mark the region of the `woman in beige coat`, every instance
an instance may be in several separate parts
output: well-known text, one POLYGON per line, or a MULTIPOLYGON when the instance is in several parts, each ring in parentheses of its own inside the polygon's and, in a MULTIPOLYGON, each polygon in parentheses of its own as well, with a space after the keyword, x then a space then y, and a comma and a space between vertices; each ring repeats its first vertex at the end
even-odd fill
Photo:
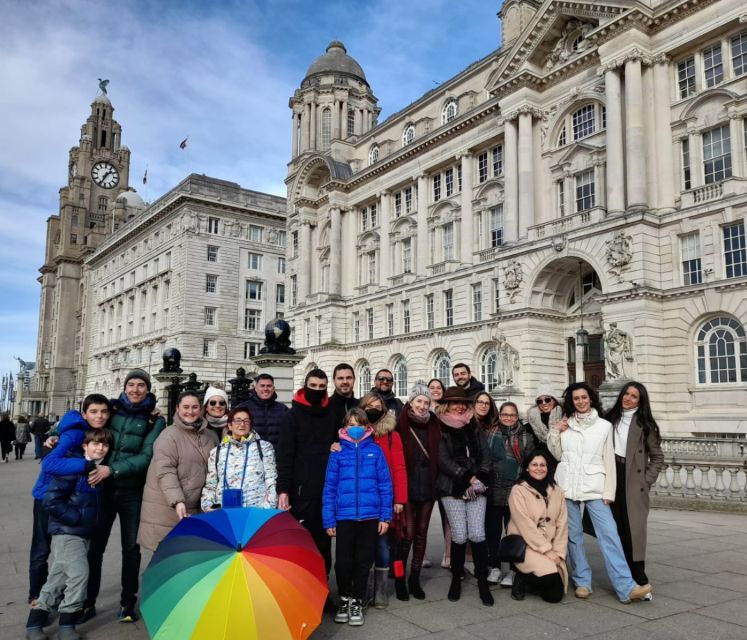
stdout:
POLYGON ((516 572, 512 586, 511 598, 523 601, 527 587, 536 592, 547 602, 558 603, 566 591, 568 578, 565 562, 568 540, 568 523, 565 496, 562 490, 557 486, 549 473, 550 457, 545 451, 538 450, 526 456, 522 465, 522 472, 516 485, 512 488, 509 498, 510 521, 507 528, 507 535, 521 535, 526 544, 525 561, 515 565, 516 572))
POLYGON ((186 391, 179 396, 173 423, 162 432, 154 443, 152 460, 148 469, 143 497, 137 542, 147 549, 155 550, 159 543, 181 519, 200 512, 200 497, 206 478, 208 461, 211 450, 218 445, 218 437, 208 426, 207 420, 203 417, 200 399, 196 392, 186 391))

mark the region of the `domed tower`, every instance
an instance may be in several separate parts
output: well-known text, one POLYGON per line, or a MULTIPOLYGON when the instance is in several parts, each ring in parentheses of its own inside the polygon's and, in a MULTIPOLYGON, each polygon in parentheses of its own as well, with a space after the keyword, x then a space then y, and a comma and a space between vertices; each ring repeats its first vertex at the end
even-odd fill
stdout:
POLYGON ((353 140, 375 126, 379 112, 378 101, 374 95, 358 62, 350 56, 342 42, 332 41, 324 53, 311 64, 299 88, 288 103, 293 112, 293 129, 292 162, 307 152, 328 153, 333 140, 353 140))

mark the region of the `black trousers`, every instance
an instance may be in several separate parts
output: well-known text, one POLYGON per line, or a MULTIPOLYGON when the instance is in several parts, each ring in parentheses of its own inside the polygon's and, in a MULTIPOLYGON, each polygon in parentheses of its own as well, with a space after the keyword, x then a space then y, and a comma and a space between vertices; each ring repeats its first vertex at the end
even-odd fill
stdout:
POLYGON ((637 584, 644 585, 648 583, 648 579, 645 570, 645 561, 633 561, 632 542, 632 538, 630 525, 627 508, 627 499, 624 479, 626 470, 626 463, 616 459, 616 470, 618 479, 623 479, 622 482, 617 481, 615 500, 611 506, 612 513, 616 523, 618 532, 622 545, 625 557, 633 578, 637 584))
POLYGON ((336 523, 336 555, 335 570, 338 588, 338 592, 341 597, 351 597, 357 599, 364 599, 366 595, 368 575, 370 569, 374 562, 378 535, 378 520, 355 521, 351 520, 343 520, 336 523))
POLYGON ((23 456, 25 452, 26 447, 26 443, 18 443, 16 442, 14 446, 16 459, 22 459, 23 456))
POLYGON ((51 537, 48 531, 48 524, 49 514, 43 507, 43 500, 34 499, 33 508, 33 525, 30 549, 29 574, 29 591, 28 598, 29 602, 39 597, 40 592, 46 581, 48 573, 48 559, 51 552, 51 537))
POLYGON ((537 576, 533 574, 523 574, 525 578, 527 586, 530 590, 540 596, 545 602, 556 603, 561 601, 564 595, 564 586, 563 581, 559 573, 553 573, 542 576, 537 576))
POLYGON ((488 504, 486 510, 485 530, 488 549, 488 563, 490 567, 497 568, 501 565, 498 555, 499 543, 510 519, 510 513, 508 505, 502 506, 495 506, 488 504))
POLYGON ((323 525, 322 516, 322 502, 320 498, 319 500, 300 500, 292 502, 290 512, 309 532, 324 560, 326 573, 328 576, 332 566, 331 557, 331 540, 327 533, 323 525))

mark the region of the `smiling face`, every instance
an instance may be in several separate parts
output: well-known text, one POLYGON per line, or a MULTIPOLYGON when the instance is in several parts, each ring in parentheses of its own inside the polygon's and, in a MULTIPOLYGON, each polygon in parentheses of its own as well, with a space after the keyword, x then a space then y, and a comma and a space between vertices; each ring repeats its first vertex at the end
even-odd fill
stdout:
POLYGON ((137 404, 141 402, 146 398, 148 391, 145 381, 138 378, 132 378, 126 382, 124 391, 129 401, 134 404, 137 404))
POLYGON ((530 477, 540 481, 546 479, 548 472, 548 466, 547 462, 543 456, 536 456, 529 462, 527 470, 530 477))
POLYGON ((466 402, 456 401, 458 402, 448 402, 447 409, 446 413, 451 413, 459 415, 463 415, 467 410, 468 406, 466 402))
POLYGON ((516 408, 512 405, 505 405, 500 411, 499 416, 499 420, 501 424, 505 426, 510 427, 514 426, 518 420, 518 412, 516 408))
POLYGON ((631 385, 626 388, 622 400, 622 406, 624 410, 629 410, 638 408, 640 403, 640 392, 635 387, 631 385))
POLYGON ((454 382, 458 386, 465 387, 469 385, 470 379, 470 372, 464 367, 458 367, 453 370, 452 374, 454 382))
POLYGON ((251 419, 248 413, 244 411, 237 411, 228 426, 234 438, 238 440, 243 437, 246 437, 251 431, 251 419))
POLYGON ((268 400, 272 397, 275 392, 275 386, 272 380, 263 378, 257 381, 254 388, 257 395, 259 399, 264 400, 268 400))
POLYGON ((434 380, 427 386, 431 392, 432 398, 434 401, 438 401, 442 399, 443 395, 443 386, 439 382, 434 380))
POLYGON ((201 408, 199 399, 194 396, 185 396, 179 403, 176 410, 177 413, 183 422, 187 424, 191 424, 197 421, 201 416, 201 408))
POLYGON ((110 448, 108 443, 104 442, 100 442, 90 441, 82 445, 85 454, 90 461, 99 461, 105 458, 110 448))
POLYGON ((575 410, 577 413, 584 414, 589 413, 591 409, 591 400, 588 393, 585 389, 575 389, 572 394, 572 399, 575 410))
POLYGON ((223 417, 227 412, 227 402, 220 396, 214 396, 209 398, 206 404, 206 411, 209 416, 217 418, 223 417))
POLYGON ((104 427, 109 419, 110 411, 108 405, 104 404, 92 404, 81 414, 91 429, 99 429, 104 427))
POLYGON ((541 396, 536 399, 536 403, 541 413, 549 413, 557 404, 555 400, 552 396, 541 396))
POLYGON ((376 376, 374 383, 374 387, 382 393, 386 395, 390 393, 392 389, 393 383, 393 374, 386 370, 381 370, 376 376))
POLYGON ((418 395, 410 401, 410 406, 412 410, 415 415, 422 417, 426 416, 429 410, 431 402, 426 396, 422 395, 418 395))

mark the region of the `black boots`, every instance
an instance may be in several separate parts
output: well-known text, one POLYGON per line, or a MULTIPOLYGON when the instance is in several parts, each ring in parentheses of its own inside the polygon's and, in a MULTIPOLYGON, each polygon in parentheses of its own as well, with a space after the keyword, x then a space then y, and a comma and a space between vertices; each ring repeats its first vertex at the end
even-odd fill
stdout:
POLYGON ((525 599, 526 591, 526 575, 517 570, 515 573, 514 578, 511 589, 511 597, 512 599, 520 601, 525 599))
POLYGON ((411 570, 411 572, 408 581, 408 586, 410 594, 416 599, 421 600, 425 599, 425 594, 420 584, 420 572, 411 570))
POLYGON ((452 577, 450 587, 448 593, 448 599, 453 602, 459 601, 461 595, 461 581, 464 575, 464 565, 466 553, 466 543, 462 544, 458 544, 452 541, 451 544, 451 567, 452 577))
POLYGON ((404 577, 399 578, 395 578, 395 594, 397 599, 401 601, 409 601, 409 596, 408 589, 406 581, 404 577))
POLYGON ((471 542, 472 553, 475 566, 475 575, 478 581, 478 587, 480 599, 485 606, 494 606, 494 601, 487 579, 489 574, 488 557, 488 549, 486 540, 478 543, 471 542))

